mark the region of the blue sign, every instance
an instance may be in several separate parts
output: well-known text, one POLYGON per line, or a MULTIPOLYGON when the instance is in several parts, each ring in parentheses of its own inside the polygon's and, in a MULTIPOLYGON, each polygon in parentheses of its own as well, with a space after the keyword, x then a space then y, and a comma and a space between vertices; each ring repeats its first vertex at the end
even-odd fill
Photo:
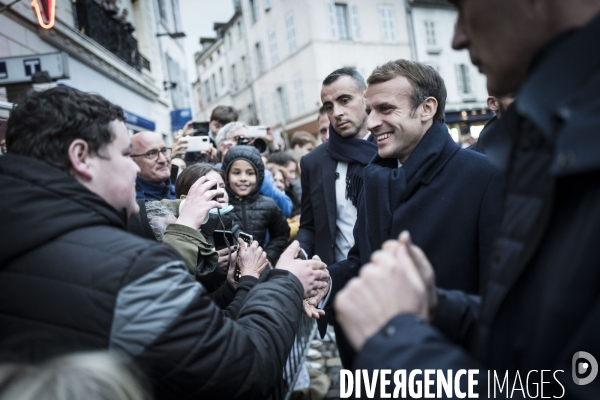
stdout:
POLYGON ((25 70, 25 75, 27 76, 31 76, 35 73, 41 71, 41 62, 39 58, 36 58, 32 59, 27 59, 23 60, 23 62, 25 70))
POLYGON ((192 119, 192 112, 191 108, 185 108, 181 109, 174 110, 170 112, 171 120, 171 127, 172 131, 176 131, 183 128, 186 123, 192 119))
POLYGON ((8 77, 7 67, 6 62, 0 62, 0 79, 7 79, 8 77))
POLYGON ((152 121, 146 119, 123 109, 126 120, 126 122, 136 126, 140 127, 149 131, 155 131, 157 125, 152 121))

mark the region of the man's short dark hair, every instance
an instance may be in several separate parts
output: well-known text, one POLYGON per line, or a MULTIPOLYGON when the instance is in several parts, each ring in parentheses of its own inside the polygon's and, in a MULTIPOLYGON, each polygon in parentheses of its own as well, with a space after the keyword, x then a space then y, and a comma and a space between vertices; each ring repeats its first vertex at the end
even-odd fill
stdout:
POLYGON ((111 103, 99 95, 90 94, 64 87, 57 87, 45 91, 28 93, 10 114, 6 138, 7 146, 10 153, 40 159, 62 170, 67 171, 71 168, 68 154, 68 148, 74 140, 81 139, 87 142, 91 154, 100 154, 107 145, 114 140, 114 133, 108 126, 113 120, 126 121, 122 108, 111 103))
POLYGON ((418 62, 414 62, 403 59, 394 60, 375 68, 371 75, 367 80, 368 85, 386 82, 398 76, 404 77, 411 83, 413 90, 411 100, 413 112, 429 97, 434 97, 438 103, 438 107, 434 119, 443 123, 445 120, 445 106, 447 95, 445 84, 443 79, 437 71, 432 67, 418 62))
POLYGON ((268 163, 272 163, 278 165, 282 167, 287 167, 287 165, 291 162, 296 162, 294 158, 289 154, 286 152, 278 152, 271 154, 268 159, 268 163))
POLYGON ((218 106, 213 109, 210 117, 210 121, 218 121, 221 125, 225 125, 231 122, 238 121, 238 113, 233 107, 229 106, 218 106))
POLYGON ((350 68, 341 68, 334 71, 327 76, 322 83, 325 87, 333 83, 343 76, 348 76, 352 78, 356 84, 358 89, 361 93, 366 90, 367 86, 363 77, 356 69, 350 68))

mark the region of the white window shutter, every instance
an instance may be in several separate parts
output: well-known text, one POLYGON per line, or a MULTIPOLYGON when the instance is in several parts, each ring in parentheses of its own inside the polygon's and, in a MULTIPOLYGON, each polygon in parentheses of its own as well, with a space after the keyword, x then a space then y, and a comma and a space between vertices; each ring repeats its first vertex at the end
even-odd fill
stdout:
POLYGON ((337 19, 335 9, 335 4, 332 2, 328 2, 327 4, 329 19, 329 24, 331 28, 331 34, 333 39, 338 40, 339 40, 339 36, 337 19))
POLYGON ((358 4, 354 3, 350 5, 350 14, 351 26, 353 38, 356 42, 361 40, 361 31, 359 19, 359 14, 357 9, 357 5, 358 4))

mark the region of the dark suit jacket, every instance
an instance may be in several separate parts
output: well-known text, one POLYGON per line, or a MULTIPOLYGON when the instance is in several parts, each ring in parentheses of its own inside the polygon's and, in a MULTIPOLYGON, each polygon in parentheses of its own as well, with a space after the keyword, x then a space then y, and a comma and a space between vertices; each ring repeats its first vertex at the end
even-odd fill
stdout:
MULTIPOLYGON (((414 243, 423 249, 428 256, 436 272, 436 284, 442 288, 460 290, 470 293, 479 293, 481 275, 485 273, 485 262, 489 257, 500 217, 503 182, 501 175, 489 162, 485 156, 469 150, 461 149, 448 135, 439 139, 447 141, 435 164, 431 166, 412 192, 393 212, 390 239, 397 238, 401 231, 408 230, 411 234, 414 243)), ((370 190, 366 182, 359 201, 357 222, 354 229, 355 245, 350 251, 347 260, 328 267, 332 280, 332 290, 326 312, 330 314, 334 296, 350 279, 358 275, 360 268, 370 260, 371 253, 379 248, 371 249, 366 231, 368 224, 365 208, 379 206, 375 204, 366 204, 366 191, 370 190)), ((336 323, 336 337, 344 368, 350 368, 355 355, 336 323)), ((410 156, 419 160, 420 152, 426 152, 428 136, 431 128, 410 156)), ((386 193, 377 193, 384 199, 386 193)), ((405 164, 412 162, 410 157, 405 164)))
MULTIPOLYGON (((554 41, 542 54, 520 91, 516 100, 494 127, 485 143, 489 158, 507 173, 505 210, 491 263, 490 275, 476 322, 469 352, 447 340, 439 331, 406 315, 398 316, 367 342, 355 364, 356 368, 457 369, 480 368, 480 398, 487 393, 485 368, 500 371, 520 372, 521 377, 532 370, 565 371, 556 373, 561 385, 557 384, 550 373, 545 374, 544 396, 571 399, 598 399, 600 395, 600 377, 585 385, 577 385, 571 377, 577 372, 575 354, 581 351, 589 353, 598 361, 600 356, 600 138, 598 131, 600 124, 600 52, 588 52, 600 36, 600 14, 589 25, 554 41)), ((540 382, 540 375, 533 374, 533 382, 540 382)))
POLYGON ((330 265, 335 263, 335 250, 336 224, 337 209, 335 191, 335 171, 338 163, 331 158, 327 152, 328 142, 322 144, 306 155, 302 157, 300 162, 301 170, 302 200, 300 226, 297 236, 301 248, 305 250, 309 258, 317 254, 325 264, 330 265))

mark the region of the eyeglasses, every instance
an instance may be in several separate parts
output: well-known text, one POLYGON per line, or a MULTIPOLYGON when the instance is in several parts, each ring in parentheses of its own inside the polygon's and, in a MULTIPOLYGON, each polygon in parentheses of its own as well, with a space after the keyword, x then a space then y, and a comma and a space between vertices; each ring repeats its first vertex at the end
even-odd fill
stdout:
POLYGON ((147 159, 155 161, 159 159, 159 153, 162 153, 165 158, 169 158, 171 155, 171 148, 166 148, 166 147, 159 150, 157 149, 150 150, 144 154, 130 155, 130 157, 137 157, 142 156, 146 158, 147 159))

